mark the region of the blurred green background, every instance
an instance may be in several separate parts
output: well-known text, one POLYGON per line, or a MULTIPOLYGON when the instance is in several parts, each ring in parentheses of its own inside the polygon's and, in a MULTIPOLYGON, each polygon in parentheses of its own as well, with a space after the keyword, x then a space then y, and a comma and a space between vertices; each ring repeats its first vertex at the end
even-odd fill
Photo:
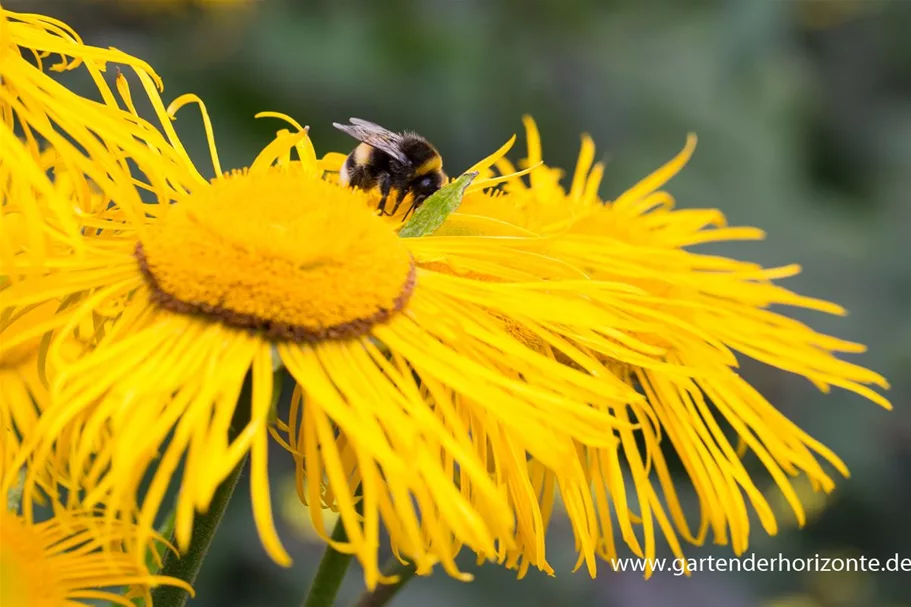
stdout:
MULTIPOLYGON (((235 6, 186 2, 5 0, 8 9, 54 15, 73 25, 90 44, 116 47, 148 60, 165 79, 165 100, 193 91, 207 101, 225 167, 245 166, 281 125, 252 117, 262 109, 286 112, 309 126, 318 151, 348 151, 353 143, 330 125, 353 115, 426 135, 441 149, 451 174, 463 169, 521 130, 520 115, 530 112, 539 122, 548 163, 572 169, 581 131, 592 133, 608 166, 601 196, 611 198, 678 152, 690 130, 701 137, 694 160, 668 187, 682 207, 719 207, 734 224, 758 225, 769 232, 766 242, 715 247, 720 252, 773 265, 800 262, 806 273, 784 284, 803 293, 839 302, 851 310, 847 319, 797 313, 817 329, 870 345, 862 361, 891 379, 892 414, 841 391, 823 398, 807 383, 748 362, 743 371, 779 408, 844 458, 854 474, 824 501, 807 494, 813 515, 804 530, 796 530, 791 513, 781 507, 783 530, 772 539, 755 530, 750 549, 760 556, 911 556, 911 416, 907 406, 911 388, 911 62, 911 2, 867 0, 616 1, 578 0, 387 0, 369 3, 266 0, 235 6)), ((568 524, 558 517, 551 530, 548 554, 558 577, 532 573, 524 580, 494 565, 476 567, 467 554, 463 565, 478 578, 471 585, 454 581, 441 573, 411 582, 394 603, 401 606, 519 605, 844 607, 905 607, 911 604, 911 573, 698 573, 687 579, 664 573, 644 582, 639 574, 618 574, 603 566, 597 579, 570 572, 575 558, 568 524)), ((296 562, 284 571, 267 560, 253 528, 246 490, 238 492, 199 579, 193 607, 251 607, 299 604, 321 555, 293 494, 288 460, 277 448, 272 463, 279 530, 296 562)), ((188 107, 177 122, 192 154, 209 168, 197 115, 188 107)), ((338 602, 347 605, 363 591, 361 571, 353 566, 338 602)), ((689 548, 687 556, 728 555, 726 547, 689 548)), ((777 500, 770 478, 759 477, 777 500)))

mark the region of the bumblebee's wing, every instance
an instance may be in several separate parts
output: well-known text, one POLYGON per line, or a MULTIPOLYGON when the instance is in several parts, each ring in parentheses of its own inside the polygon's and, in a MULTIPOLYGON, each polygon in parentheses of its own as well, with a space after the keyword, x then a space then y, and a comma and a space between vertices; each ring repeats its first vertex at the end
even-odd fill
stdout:
POLYGON ((374 123, 356 118, 350 118, 351 125, 345 125, 337 123, 332 123, 335 127, 358 140, 382 151, 403 163, 408 164, 409 160, 401 149, 402 135, 392 132, 374 123))

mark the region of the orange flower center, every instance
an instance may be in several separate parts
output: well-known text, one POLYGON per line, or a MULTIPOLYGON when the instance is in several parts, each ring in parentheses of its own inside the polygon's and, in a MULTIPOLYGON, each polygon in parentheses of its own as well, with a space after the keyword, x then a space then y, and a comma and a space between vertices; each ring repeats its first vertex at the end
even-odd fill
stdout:
POLYGON ((137 247, 137 258, 153 289, 153 298, 159 305, 177 312, 205 314, 229 325, 261 330, 271 338, 305 341, 350 337, 366 333, 376 323, 384 321, 407 303, 414 285, 414 264, 410 253, 394 232, 370 212, 362 193, 341 188, 305 170, 272 169, 258 174, 238 174, 221 178, 171 208, 143 238, 137 247))

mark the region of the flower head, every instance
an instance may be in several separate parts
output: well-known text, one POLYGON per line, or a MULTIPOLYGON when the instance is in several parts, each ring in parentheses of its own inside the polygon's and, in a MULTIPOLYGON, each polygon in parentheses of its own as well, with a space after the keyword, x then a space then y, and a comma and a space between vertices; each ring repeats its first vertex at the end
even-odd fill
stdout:
MULTIPOLYGON (((596 379, 529 346, 515 327, 553 319, 555 309, 587 306, 583 292, 542 290, 537 283, 514 282, 516 275, 558 277, 565 269, 487 241, 456 247, 460 256, 505 258, 501 278, 515 284, 476 280, 465 288, 458 278, 433 270, 440 252, 426 251, 424 239, 399 239, 371 206, 368 196, 326 181, 304 129, 282 133, 245 171, 189 186, 180 194, 171 185, 141 212, 103 213, 101 234, 83 238, 81 256, 61 247, 44 260, 17 259, 9 268, 22 279, 0 292, 0 307, 16 309, 61 297, 73 301, 40 330, 52 330, 46 360, 58 370, 51 383, 52 405, 24 449, 39 465, 54 455, 62 432, 75 432, 70 460, 85 505, 104 504, 109 516, 135 516, 147 535, 179 463, 185 458, 175 529, 179 546, 188 544, 194 511, 205 509, 219 484, 250 451, 255 517, 267 550, 279 562, 289 562, 272 526, 266 456, 272 395, 273 350, 299 383, 291 420, 281 426, 310 489, 304 496, 315 515, 325 504, 339 510, 350 540, 346 548, 363 560, 369 585, 380 579, 376 563, 381 520, 398 550, 426 572, 436 561, 457 575, 454 558, 462 544, 489 556, 501 555, 517 541, 508 493, 528 491, 523 452, 560 478, 580 472, 571 462, 577 446, 611 444, 610 430, 621 422, 593 405, 640 398, 620 381, 596 379), (98 319, 93 341, 72 357, 61 348, 71 334, 90 319, 98 319), (236 403, 247 376, 253 391, 248 420, 238 422, 236 403), (141 500, 137 497, 142 479, 152 469, 152 482, 141 500)), ((150 156, 135 160, 142 171, 167 176, 167 165, 150 156)), ((579 329, 598 319, 597 309, 579 317, 579 329)), ((0 347, 13 348, 24 338, 16 335, 0 347)), ((533 523, 519 535, 544 533, 533 523)), ((119 78, 119 89, 129 107, 129 91, 119 78)), ((567 333, 572 322, 551 331, 567 333)))
MULTIPOLYGON (((153 88, 161 82, 145 62, 115 50, 86 46, 66 24, 42 15, 16 13, 0 8, 0 145, 4 151, 0 174, 0 289, 19 281, 24 273, 51 271, 65 264, 68 253, 80 254, 87 239, 105 240, 110 218, 132 213, 141 218, 141 191, 146 179, 162 188, 184 189, 197 178, 180 159, 179 151, 169 146, 159 131, 120 107, 103 74, 111 60, 134 69, 145 86, 153 88), (55 71, 84 70, 97 86, 99 101, 76 95, 47 74, 45 68, 55 71), (134 159, 147 170, 140 176, 134 175, 126 158, 134 159), (156 171, 152 157, 168 168, 166 178, 156 171)), ((48 383, 55 369, 45 363, 50 331, 62 321, 54 312, 73 304, 79 298, 78 294, 4 309, 0 318, 0 337, 11 344, 0 357, 0 417, 4 439, 1 472, 7 476, 22 443, 49 402, 48 383)), ((47 489, 58 483, 68 487, 68 442, 60 435, 52 466, 31 473, 44 475, 41 484, 47 489)), ((97 328, 85 323, 72 332, 67 345, 91 342, 97 328)))
MULTIPOLYGON (((545 166, 531 173, 529 183, 513 177, 505 183, 505 193, 470 195, 439 233, 514 236, 517 250, 534 252, 578 269, 585 281, 627 285, 628 291, 593 296, 616 315, 611 328, 650 347, 639 359, 598 353, 596 335, 578 336, 571 363, 601 374, 610 372, 646 398, 614 410, 618 418, 635 423, 636 429, 616 429, 617 445, 582 449, 580 461, 593 485, 586 517, 572 519, 580 546, 590 545, 605 558, 616 556, 615 524, 623 541, 639 556, 654 556, 657 525, 677 555, 681 554, 680 539, 701 545, 710 530, 716 543, 731 544, 738 555, 747 548, 752 508, 764 529, 774 535, 778 526, 770 506, 743 461, 751 452, 779 487, 801 525, 805 519, 804 508, 789 478, 804 473, 816 490, 831 491, 835 486, 823 463, 847 476, 845 463, 783 415, 737 372, 739 355, 803 376, 825 392, 834 386, 850 390, 888 409, 891 404, 867 385, 889 388, 886 380, 874 372, 835 357, 835 352, 862 353, 864 346, 817 333, 804 324, 769 309, 772 305, 800 307, 839 315, 846 313, 839 305, 795 294, 772 281, 799 273, 799 265, 767 269, 753 263, 692 252, 687 247, 709 242, 763 238, 761 229, 728 226, 721 211, 710 209, 675 210, 673 197, 660 188, 686 164, 696 144, 692 135, 681 154, 611 202, 601 202, 596 195, 603 168, 595 163, 592 140, 585 136, 570 190, 560 187, 560 172, 545 166), (682 462, 700 503, 697 525, 689 523, 666 461, 670 451, 682 462), (631 472, 631 485, 622 473, 622 461, 631 472)), ((529 147, 526 163, 539 162, 542 154, 535 122, 525 118, 529 147)), ((511 172, 512 166, 500 160, 502 171, 511 172)))
POLYGON ((137 563, 137 557, 129 552, 110 548, 119 542, 128 541, 131 534, 128 528, 111 527, 103 518, 85 514, 59 514, 46 522, 34 523, 5 510, 0 510, 0 526, 4 530, 0 537, 0 600, 4 606, 57 607, 63 605, 82 605, 84 600, 98 599, 129 607, 132 603, 119 593, 101 589, 122 586, 132 586, 131 594, 145 598, 147 604, 151 604, 150 587, 163 583, 185 585, 174 579, 151 575, 137 563))
POLYGON ((64 508, 54 501, 54 517, 36 523, 31 516, 23 516, 2 507, 0 514, 0 604, 10 607, 54 607, 83 605, 87 601, 103 601, 127 607, 134 605, 130 598, 142 598, 145 605, 151 605, 150 589, 160 584, 177 585, 192 591, 186 583, 172 578, 151 574, 143 562, 146 553, 157 555, 161 541, 157 536, 142 547, 138 554, 130 553, 134 531, 129 524, 118 521, 112 522, 90 511, 64 508), (128 587, 126 595, 115 591, 118 587, 128 587))
POLYGON ((367 212, 365 196, 344 190, 322 179, 318 173, 297 169, 275 169, 251 175, 241 173, 219 179, 170 213, 167 219, 154 226, 137 246, 136 256, 160 306, 179 312, 195 312, 214 316, 227 325, 263 330, 267 336, 314 342, 330 338, 363 335, 374 325, 400 310, 409 299, 414 282, 414 265, 405 243, 367 212))

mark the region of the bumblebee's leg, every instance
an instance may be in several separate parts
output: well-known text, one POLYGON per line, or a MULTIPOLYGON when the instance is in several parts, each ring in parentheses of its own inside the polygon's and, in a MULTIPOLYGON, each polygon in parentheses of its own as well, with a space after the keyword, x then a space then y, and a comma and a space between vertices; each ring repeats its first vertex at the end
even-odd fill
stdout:
POLYGON ((394 215, 404 199, 407 194, 407 189, 403 188, 398 191, 395 203, 391 212, 390 215, 394 215))
POLYGON ((387 173, 383 173, 378 180, 381 196, 381 198, 377 207, 382 216, 386 214, 385 207, 392 183, 391 176, 387 173))
POLYGON ((408 217, 411 213, 415 212, 424 201, 428 197, 420 195, 414 198, 411 205, 404 215, 402 221, 404 222, 408 217))

